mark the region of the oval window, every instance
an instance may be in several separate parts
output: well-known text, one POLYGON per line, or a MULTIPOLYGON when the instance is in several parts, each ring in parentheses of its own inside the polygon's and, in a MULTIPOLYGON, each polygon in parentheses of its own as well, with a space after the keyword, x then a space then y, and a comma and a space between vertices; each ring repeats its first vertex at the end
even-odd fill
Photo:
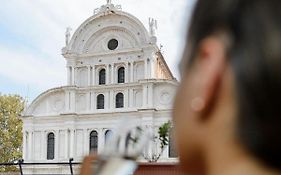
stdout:
POLYGON ((108 48, 111 50, 115 50, 118 46, 118 40, 115 39, 111 39, 108 43, 108 48))

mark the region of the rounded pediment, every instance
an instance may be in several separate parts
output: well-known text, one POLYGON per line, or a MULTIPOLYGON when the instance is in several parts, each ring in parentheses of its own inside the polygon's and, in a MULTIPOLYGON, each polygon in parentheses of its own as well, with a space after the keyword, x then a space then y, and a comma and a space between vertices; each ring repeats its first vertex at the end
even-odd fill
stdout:
POLYGON ((79 54, 91 53, 108 52, 116 50, 120 50, 138 48, 149 43, 150 38, 148 32, 143 25, 138 19, 131 15, 125 12, 117 10, 117 11, 110 10, 105 12, 96 14, 88 19, 77 29, 73 35, 68 47, 69 52, 79 54))
POLYGON ((24 116, 31 116, 50 115, 58 115, 64 111, 65 111, 65 94, 63 86, 58 88, 54 88, 44 92, 37 97, 28 107, 23 113, 24 116))

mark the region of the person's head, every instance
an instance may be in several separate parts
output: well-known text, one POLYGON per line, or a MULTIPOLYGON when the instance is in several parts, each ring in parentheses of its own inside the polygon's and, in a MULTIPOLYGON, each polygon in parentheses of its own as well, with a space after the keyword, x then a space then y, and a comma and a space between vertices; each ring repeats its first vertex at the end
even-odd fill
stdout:
POLYGON ((191 21, 184 54, 181 64, 182 79, 175 102, 174 116, 175 128, 180 158, 187 171, 196 171, 204 166, 207 150, 224 149, 223 146, 238 147, 245 151, 254 159, 269 167, 281 170, 281 0, 198 0, 191 21))

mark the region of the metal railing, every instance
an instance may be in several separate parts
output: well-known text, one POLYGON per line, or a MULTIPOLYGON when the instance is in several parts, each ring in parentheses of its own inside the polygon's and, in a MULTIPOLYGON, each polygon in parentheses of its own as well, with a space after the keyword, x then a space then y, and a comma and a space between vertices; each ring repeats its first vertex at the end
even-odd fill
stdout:
MULTIPOLYGON (((18 160, 17 162, 7 163, 0 163, 0 166, 17 166, 19 167, 20 175, 24 175, 22 166, 27 165, 69 165, 70 175, 74 175, 73 172, 73 165, 79 165, 82 163, 78 162, 73 162, 73 158, 70 158, 68 162, 57 162, 41 163, 25 163, 23 159, 18 160)), ((62 175, 61 173, 60 175, 62 175)))

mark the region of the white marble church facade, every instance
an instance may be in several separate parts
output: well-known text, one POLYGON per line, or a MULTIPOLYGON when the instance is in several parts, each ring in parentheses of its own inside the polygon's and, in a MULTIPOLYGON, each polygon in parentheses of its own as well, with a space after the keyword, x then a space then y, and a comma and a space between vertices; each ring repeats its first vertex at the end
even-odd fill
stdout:
MULTIPOLYGON (((94 15, 89 18, 70 36, 70 29, 66 33, 66 45, 61 51, 66 61, 67 75, 67 85, 48 90, 37 97, 25 111, 23 118, 23 157, 26 162, 65 162, 72 158, 77 162, 81 161, 84 156, 88 154, 93 147, 98 153, 103 151, 107 134, 111 133, 117 122, 122 118, 130 118, 143 125, 156 129, 165 122, 170 120, 173 98, 177 87, 177 83, 169 69, 156 43, 155 30, 157 24, 154 19, 149 19, 149 32, 137 18, 121 10, 121 6, 115 5, 110 2, 95 10, 94 15), (90 140, 91 134, 96 138, 95 144, 90 140)), ((171 161, 167 149, 159 161, 171 161)))

